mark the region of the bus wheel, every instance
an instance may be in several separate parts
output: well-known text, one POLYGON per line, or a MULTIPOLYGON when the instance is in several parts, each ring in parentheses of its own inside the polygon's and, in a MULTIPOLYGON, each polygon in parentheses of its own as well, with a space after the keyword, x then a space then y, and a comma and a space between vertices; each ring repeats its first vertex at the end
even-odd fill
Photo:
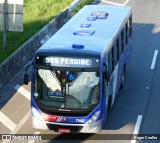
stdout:
POLYGON ((126 69, 124 69, 121 81, 120 89, 122 89, 124 85, 125 79, 125 75, 126 69))

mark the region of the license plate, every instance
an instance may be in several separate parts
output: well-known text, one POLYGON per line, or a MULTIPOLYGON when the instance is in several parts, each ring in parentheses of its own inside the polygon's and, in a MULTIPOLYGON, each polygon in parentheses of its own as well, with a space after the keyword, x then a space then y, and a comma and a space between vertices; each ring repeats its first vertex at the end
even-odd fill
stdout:
POLYGON ((62 133, 71 133, 70 129, 66 129, 60 128, 57 130, 62 133))

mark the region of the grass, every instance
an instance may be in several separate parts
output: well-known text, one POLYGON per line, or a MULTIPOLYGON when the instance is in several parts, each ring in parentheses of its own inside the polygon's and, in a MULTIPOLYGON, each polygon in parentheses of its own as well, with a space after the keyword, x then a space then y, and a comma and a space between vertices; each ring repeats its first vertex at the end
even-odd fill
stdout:
MULTIPOLYGON (((4 33, 0 32, 0 63, 1 63, 10 55, 17 49, 27 40, 31 37, 46 24, 63 10, 67 7, 71 5, 71 3, 75 0, 39 0, 41 1, 33 0, 24 0, 24 26, 24 31, 22 32, 7 32, 7 45, 6 50, 3 50, 3 34, 4 33)), ((95 0, 83 0, 81 4, 74 10, 77 11, 86 4, 90 4, 95 0)))

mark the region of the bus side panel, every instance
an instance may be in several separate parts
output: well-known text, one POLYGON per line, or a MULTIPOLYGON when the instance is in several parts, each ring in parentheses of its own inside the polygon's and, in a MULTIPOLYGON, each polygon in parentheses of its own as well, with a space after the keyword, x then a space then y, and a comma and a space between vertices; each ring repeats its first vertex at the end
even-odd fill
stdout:
POLYGON ((128 46, 127 49, 126 53, 127 51, 127 56, 126 59, 127 57, 126 61, 128 63, 129 62, 131 58, 132 48, 132 35, 131 37, 127 46, 128 46))
POLYGON ((111 78, 112 78, 110 83, 110 87, 112 90, 112 95, 111 93, 112 97, 112 101, 111 105, 113 105, 114 102, 116 97, 118 94, 118 92, 120 88, 122 77, 124 68, 125 60, 125 52, 121 57, 118 63, 115 68, 115 69, 111 78))
POLYGON ((112 102, 111 104, 112 106, 117 95, 121 85, 122 80, 122 76, 124 72, 124 69, 126 65, 130 60, 131 59, 132 47, 132 38, 130 38, 129 42, 125 48, 125 49, 119 60, 118 64, 117 64, 113 73, 110 79, 108 91, 108 93, 109 91, 111 96, 112 94, 112 102))
POLYGON ((102 123, 102 128, 103 128, 106 121, 107 115, 107 107, 106 103, 107 99, 106 100, 107 96, 107 84, 106 79, 105 79, 103 74, 105 73, 103 73, 105 68, 107 72, 107 70, 106 55, 103 57, 101 57, 100 71, 101 75, 100 73, 101 77, 100 78, 100 83, 101 87, 100 85, 101 90, 100 88, 101 101, 100 99, 101 102, 100 103, 102 107, 102 120, 103 118, 102 123))
POLYGON ((116 93, 117 95, 120 88, 122 79, 123 71, 124 73, 124 68, 126 61, 126 56, 125 52, 124 52, 121 57, 118 64, 119 66, 118 71, 117 75, 118 73, 117 78, 118 76, 117 84, 117 88, 116 93))
MULTIPOLYGON (((108 83, 107 81, 103 79, 103 83, 101 84, 104 84, 103 99, 104 103, 103 101, 103 110, 105 110, 104 113, 105 111, 104 115, 106 116, 105 119, 107 119, 107 114, 106 114, 109 107, 113 105, 114 99, 116 96, 118 89, 117 91, 117 87, 118 73, 119 65, 117 64, 114 71, 113 72, 110 78, 110 80, 108 83), (109 101, 110 100, 112 101, 109 101)), ((103 66, 104 64, 108 65, 108 62, 107 64, 108 60, 107 61, 108 57, 105 55, 103 58, 103 66)))
POLYGON ((118 77, 117 86, 117 94, 119 90, 121 85, 122 77, 122 76, 125 71, 123 71, 127 69, 123 69, 127 67, 124 67, 128 65, 127 64, 130 60, 131 59, 132 47, 132 38, 130 38, 129 42, 125 48, 125 50, 122 55, 119 61, 118 77))

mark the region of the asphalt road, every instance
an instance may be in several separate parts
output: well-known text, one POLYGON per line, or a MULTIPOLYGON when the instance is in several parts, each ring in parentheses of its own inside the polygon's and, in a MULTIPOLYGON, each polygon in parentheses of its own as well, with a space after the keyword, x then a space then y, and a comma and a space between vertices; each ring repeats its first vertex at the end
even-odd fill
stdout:
MULTIPOLYGON (((23 79, 24 69, 21 70, 4 88, 0 90, 0 134, 41 134, 51 134, 47 137, 51 140, 45 141, 24 141, 30 143, 48 142, 49 143, 53 142, 57 143, 62 142, 70 142, 97 143, 97 139, 99 143, 145 143, 160 143, 160 140, 144 140, 140 141, 132 140, 120 140, 122 137, 127 138, 127 135, 123 136, 123 134, 127 134, 132 135, 133 133, 146 134, 160 134, 160 87, 159 89, 160 81, 160 57, 159 53, 160 45, 160 0, 154 0, 107 0, 109 1, 99 3, 102 4, 107 4, 124 5, 131 6, 133 11, 133 44, 132 58, 130 62, 127 67, 126 80, 124 87, 119 93, 117 98, 113 107, 109 112, 108 119, 102 132, 97 134, 83 135, 84 134, 69 135, 65 136, 61 134, 50 131, 43 131, 32 129, 31 123, 30 112, 30 97, 29 99, 30 86, 23 85, 23 79), (105 140, 110 137, 113 140, 105 140), (106 136, 110 134, 114 134, 108 137, 106 136), (74 138, 78 139, 80 140, 71 140, 74 138)), ((10 142, 8 141, 2 141, 5 142, 10 142)))

